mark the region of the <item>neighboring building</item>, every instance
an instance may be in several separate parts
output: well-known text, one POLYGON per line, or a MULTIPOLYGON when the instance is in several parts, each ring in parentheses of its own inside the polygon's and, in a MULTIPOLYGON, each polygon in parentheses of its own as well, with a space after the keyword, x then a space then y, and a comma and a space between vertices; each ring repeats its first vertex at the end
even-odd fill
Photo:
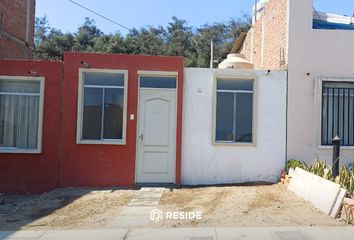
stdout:
POLYGON ((0 59, 33 59, 34 39, 35 11, 35 0, 1 0, 0 13, 0 59))
POLYGON ((288 59, 288 25, 287 21, 288 13, 288 2, 293 0, 262 0, 260 3, 262 7, 259 14, 257 14, 257 18, 253 17, 253 24, 248 33, 241 49, 241 53, 245 55, 248 60, 253 63, 255 69, 280 70, 287 69, 288 59))
POLYGON ((342 139, 342 149, 341 162, 354 162, 354 57, 354 35, 353 26, 354 18, 318 12, 313 10, 313 2, 309 0, 270 0, 247 35, 241 53, 245 54, 247 59, 253 63, 256 69, 288 69, 287 150, 287 159, 297 158, 311 163, 317 158, 331 162, 332 157, 331 140, 337 133, 342 139))

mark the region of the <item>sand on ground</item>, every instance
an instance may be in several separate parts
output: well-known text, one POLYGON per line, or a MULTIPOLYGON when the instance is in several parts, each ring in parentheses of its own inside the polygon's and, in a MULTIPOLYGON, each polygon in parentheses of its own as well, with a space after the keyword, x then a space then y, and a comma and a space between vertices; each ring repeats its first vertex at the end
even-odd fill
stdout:
POLYGON ((298 197, 293 193, 287 190, 285 185, 280 183, 272 185, 252 186, 224 187, 213 187, 182 189, 178 189, 165 193, 160 202, 160 209, 164 211, 202 212, 202 219, 189 221, 185 220, 165 220, 155 225, 174 227, 187 227, 191 226, 206 227, 255 227, 262 226, 266 227, 287 226, 336 226, 344 224, 324 214, 314 207, 309 203, 298 197))
POLYGON ((111 188, 107 190, 103 189, 81 188, 68 188, 66 189, 57 189, 53 191, 39 195, 21 195, 5 196, 5 204, 0 206, 0 230, 12 230, 23 229, 30 230, 53 229, 66 229, 89 228, 103 228, 110 222, 115 219, 124 206, 128 204, 134 195, 135 190, 126 190, 111 188))
MULTIPOLYGON (((310 204, 289 191, 281 183, 273 185, 237 186, 184 188, 165 191, 157 208, 165 212, 201 212, 203 217, 199 220, 163 220, 157 223, 151 222, 146 227, 245 227, 308 226, 339 226, 345 224, 328 216, 316 209, 310 204)), ((135 190, 125 190, 117 188, 102 189, 82 188, 69 188, 65 189, 59 189, 39 195, 4 196, 5 204, 0 205, 0 230, 16 230, 20 229, 33 230, 111 228, 110 223, 118 218, 121 211, 131 200, 134 196, 135 190)))

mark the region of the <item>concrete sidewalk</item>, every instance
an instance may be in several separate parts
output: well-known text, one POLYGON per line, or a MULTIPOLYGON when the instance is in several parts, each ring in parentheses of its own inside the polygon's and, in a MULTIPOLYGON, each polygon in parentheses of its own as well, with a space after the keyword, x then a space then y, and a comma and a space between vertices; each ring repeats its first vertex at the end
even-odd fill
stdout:
POLYGON ((176 240, 234 240, 236 239, 259 240, 331 240, 335 239, 342 240, 354 240, 354 227, 299 227, 245 228, 161 228, 157 229, 152 228, 138 229, 109 229, 87 230, 60 230, 38 231, 0 231, 0 239, 10 239, 33 240, 37 239, 44 240, 53 240, 80 239, 91 240, 95 239, 102 240, 176 240))

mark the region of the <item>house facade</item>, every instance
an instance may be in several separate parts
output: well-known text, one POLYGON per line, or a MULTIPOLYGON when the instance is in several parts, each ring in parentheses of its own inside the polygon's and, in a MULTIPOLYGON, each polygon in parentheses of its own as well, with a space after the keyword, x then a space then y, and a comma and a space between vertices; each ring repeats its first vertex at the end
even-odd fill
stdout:
POLYGON ((33 59, 34 39, 35 11, 36 0, 2 0, 0 8, 0 59, 33 59))
POLYGON ((286 125, 286 92, 287 86, 286 71, 277 71, 249 70, 186 68, 185 70, 182 143, 182 183, 188 185, 218 184, 252 182, 256 181, 277 182, 280 174, 285 165, 286 125))
POLYGON ((332 158, 331 139, 336 135, 342 138, 341 164, 353 162, 354 156, 354 81, 353 54, 354 31, 346 30, 346 25, 336 29, 329 29, 314 16, 311 0, 263 0, 262 13, 256 18, 241 47, 241 52, 256 69, 210 69, 184 68, 183 57, 169 57, 65 52, 63 62, 12 60, 0 60, 0 192, 11 193, 44 192, 60 187, 83 186, 117 186, 132 187, 142 185, 167 185, 171 186, 217 184, 261 181, 276 182, 288 159, 300 159, 310 164, 317 158, 330 162, 332 158))
POLYGON ((318 17, 325 15, 313 10, 313 1, 305 0, 270 0, 264 10, 248 33, 241 52, 259 69, 284 69, 288 70, 287 125, 287 159, 300 159, 310 164, 317 158, 331 164, 332 154, 331 141, 337 134, 342 140, 341 163, 354 163, 354 132, 353 128, 354 110, 354 70, 353 66, 354 44, 354 31, 350 30, 353 19, 349 17, 341 17, 347 20, 347 24, 336 27, 322 19, 324 24, 332 27, 318 27, 318 17))
POLYGON ((66 53, 64 62, 54 62, 7 60, 0 61, 0 192, 44 192, 58 187, 81 186, 121 186, 132 187, 140 183, 154 183, 180 185, 183 76, 183 57, 163 57, 104 54, 66 53))
POLYGON ((193 69, 183 67, 183 57, 136 56, 130 55, 82 53, 65 53, 63 62, 0 60, 0 192, 10 193, 43 192, 59 187, 86 186, 118 186, 131 187, 142 185, 189 185, 245 182, 252 181, 276 181, 285 164, 286 72, 280 71, 273 72, 250 70, 214 69, 193 69))

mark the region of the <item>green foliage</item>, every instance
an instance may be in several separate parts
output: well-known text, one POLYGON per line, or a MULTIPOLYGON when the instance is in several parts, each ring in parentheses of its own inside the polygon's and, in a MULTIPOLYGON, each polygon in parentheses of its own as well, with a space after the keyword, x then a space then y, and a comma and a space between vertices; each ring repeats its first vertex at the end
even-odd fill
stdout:
POLYGON ((339 172, 339 174, 336 179, 335 178, 336 183, 340 184, 341 186, 347 190, 348 194, 352 197, 354 197, 354 172, 351 172, 348 167, 347 165, 343 165, 339 172))
POLYGON ((316 160, 313 165, 311 165, 308 169, 308 171, 312 173, 321 177, 323 177, 325 173, 326 167, 326 163, 325 161, 321 162, 318 160, 316 160))
POLYGON ((335 178, 333 177, 332 172, 332 166, 327 167, 325 161, 319 161, 318 159, 314 161, 314 164, 308 167, 307 166, 303 161, 292 159, 287 162, 287 167, 288 169, 292 168, 294 169, 297 167, 301 168, 326 179, 337 183, 341 185, 341 187, 342 187, 347 190, 348 194, 350 197, 354 197, 354 172, 350 170, 348 166, 344 164, 341 169, 340 168, 339 175, 335 178))
POLYGON ((305 162, 304 162, 300 160, 292 159, 286 162, 288 163, 286 165, 287 169, 293 168, 291 169, 296 169, 296 167, 303 168, 301 169, 308 170, 308 168, 305 162))
POLYGON ((95 26, 95 22, 94 21, 89 19, 90 18, 85 18, 85 21, 83 25, 79 27, 77 32, 75 35, 74 50, 77 51, 87 51, 92 52, 95 44, 95 41, 103 35, 103 33, 95 26))
POLYGON ((145 27, 138 29, 132 29, 124 38, 120 33, 110 34, 105 34, 95 26, 95 22, 87 17, 84 22, 75 33, 63 33, 59 30, 50 27, 46 18, 36 18, 35 36, 36 56, 39 59, 62 59, 62 53, 65 51, 78 51, 87 52, 155 55, 184 56, 186 67, 208 67, 210 60, 210 41, 214 40, 214 58, 220 61, 225 58, 230 51, 235 41, 239 36, 241 32, 247 32, 251 26, 251 21, 249 16, 245 15, 242 19, 231 19, 229 22, 223 23, 206 24, 199 28, 195 29, 189 26, 186 20, 179 19, 174 16, 167 27, 145 27))
POLYGON ((40 44, 42 42, 40 41, 46 40, 47 33, 50 31, 50 27, 48 21, 46 17, 42 17, 44 18, 36 18, 35 21, 35 31, 34 40, 36 45, 40 44))

